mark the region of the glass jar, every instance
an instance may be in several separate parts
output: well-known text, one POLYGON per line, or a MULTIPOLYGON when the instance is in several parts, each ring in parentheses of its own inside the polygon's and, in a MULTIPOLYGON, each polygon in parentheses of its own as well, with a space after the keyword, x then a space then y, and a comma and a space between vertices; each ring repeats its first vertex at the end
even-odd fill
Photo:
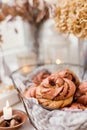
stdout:
POLYGON ((65 34, 58 32, 55 27, 55 22, 51 19, 50 19, 44 23, 41 28, 39 36, 39 41, 40 51, 39 51, 40 53, 39 58, 40 62, 47 63, 56 63, 58 64, 62 62, 63 64, 63 62, 66 63, 78 63, 78 53, 77 42, 75 38, 71 36, 68 36, 65 34), (76 55, 73 55, 73 51, 74 49, 74 54, 76 55))

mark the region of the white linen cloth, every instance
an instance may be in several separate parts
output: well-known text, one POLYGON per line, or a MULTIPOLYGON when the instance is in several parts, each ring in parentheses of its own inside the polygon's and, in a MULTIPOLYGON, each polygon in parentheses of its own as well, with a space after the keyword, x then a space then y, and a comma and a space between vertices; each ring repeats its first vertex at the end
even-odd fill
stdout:
POLYGON ((87 130, 87 110, 83 111, 79 110, 71 111, 66 110, 66 111, 55 110, 51 111, 45 109, 38 104, 36 99, 30 98, 26 99, 24 99, 29 115, 36 128, 39 130, 58 130, 56 129, 63 130, 87 130))

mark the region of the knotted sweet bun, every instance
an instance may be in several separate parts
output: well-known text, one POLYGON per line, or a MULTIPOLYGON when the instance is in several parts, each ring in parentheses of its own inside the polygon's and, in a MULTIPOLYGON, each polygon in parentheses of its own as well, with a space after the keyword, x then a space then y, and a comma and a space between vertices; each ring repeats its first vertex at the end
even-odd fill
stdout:
POLYGON ((44 79, 48 77, 51 73, 49 71, 45 70, 44 70, 40 72, 32 78, 32 80, 35 84, 40 85, 40 84, 43 80, 44 79))
POLYGON ((23 95, 25 96, 23 97, 30 98, 28 97, 32 97, 36 98, 36 87, 38 86, 34 85, 32 86, 31 86, 26 90, 25 91, 23 95))
POLYGON ((40 72, 32 78, 32 80, 34 84, 31 86, 26 90, 25 91, 23 95, 28 98, 30 97, 34 97, 35 99, 36 95, 36 90, 38 86, 43 80, 44 79, 48 77, 51 73, 49 71, 45 70, 44 70, 40 72))
POLYGON ((42 83, 37 87, 36 92, 36 97, 41 105, 48 108, 53 109, 61 108, 68 105, 72 103, 74 94, 75 94, 76 88, 75 84, 70 80, 65 78, 59 77, 56 75, 52 75, 42 81, 42 83))
POLYGON ((45 108, 52 110, 53 109, 57 109, 62 108, 72 103, 73 99, 73 97, 70 97, 70 98, 63 100, 56 101, 54 100, 45 99, 41 98, 43 99, 38 99, 39 103, 45 108))
MULTIPOLYGON (((76 74, 72 71, 68 69, 63 69, 65 70, 62 70, 58 72, 56 72, 56 75, 58 75, 63 78, 66 78, 72 81, 73 83, 74 81, 74 84, 78 87, 80 83, 79 79, 76 74)), ((55 76, 55 73, 54 74, 55 76)))
POLYGON ((79 103, 72 103, 69 107, 65 107, 61 109, 64 110, 72 110, 76 109, 85 110, 87 108, 85 106, 79 103))
POLYGON ((76 97, 77 101, 78 102, 84 105, 87 105, 87 81, 85 81, 80 84, 76 93, 76 97))

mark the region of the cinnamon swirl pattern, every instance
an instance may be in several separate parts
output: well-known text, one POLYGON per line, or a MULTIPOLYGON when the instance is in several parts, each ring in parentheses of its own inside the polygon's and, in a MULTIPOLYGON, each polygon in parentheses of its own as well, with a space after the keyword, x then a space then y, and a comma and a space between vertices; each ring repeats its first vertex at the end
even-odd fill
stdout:
POLYGON ((45 70, 42 71, 37 74, 37 75, 32 78, 32 81, 36 84, 38 85, 46 78, 51 74, 49 71, 45 70))
POLYGON ((36 92, 36 97, 41 105, 48 108, 53 109, 61 108, 68 105, 72 103, 74 94, 75 94, 76 88, 74 84, 71 80, 64 78, 54 76, 50 76, 44 80, 41 84, 41 85, 37 87, 36 92))
MULTIPOLYGON (((66 78, 70 80, 78 87, 80 84, 79 78, 77 76, 74 72, 68 69, 63 69, 65 70, 62 70, 58 72, 56 72, 56 75, 58 75, 63 78, 66 78)), ((55 73, 54 74, 55 76, 55 73)))

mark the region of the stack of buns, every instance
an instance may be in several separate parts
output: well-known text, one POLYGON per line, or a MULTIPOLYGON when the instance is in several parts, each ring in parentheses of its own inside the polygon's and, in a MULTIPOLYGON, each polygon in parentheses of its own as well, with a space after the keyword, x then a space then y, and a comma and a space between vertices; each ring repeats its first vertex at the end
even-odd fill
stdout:
POLYGON ((64 110, 69 109, 69 110, 78 109, 85 110, 87 105, 87 81, 81 83, 77 75, 72 71, 68 69, 65 69, 60 71, 52 73, 51 73, 46 70, 40 72, 32 78, 33 85, 28 88, 27 91, 24 92, 24 96, 28 98, 33 97, 37 99, 40 104, 41 105, 45 108, 50 109, 60 109, 64 110))

